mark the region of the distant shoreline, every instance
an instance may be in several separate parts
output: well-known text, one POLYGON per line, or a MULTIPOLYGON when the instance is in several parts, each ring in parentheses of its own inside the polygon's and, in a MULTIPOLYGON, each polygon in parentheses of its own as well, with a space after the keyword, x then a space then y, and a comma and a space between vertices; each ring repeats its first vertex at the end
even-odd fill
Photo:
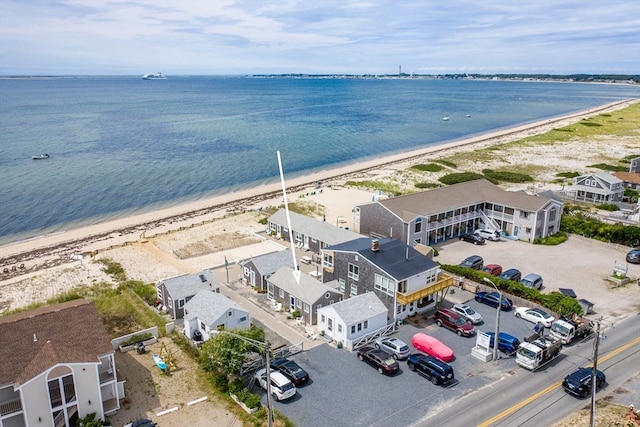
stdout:
MULTIPOLYGON (((105 247, 137 240, 146 233, 152 234, 154 229, 176 229, 185 224, 211 219, 236 212, 251 209, 263 202, 281 199, 281 186, 279 182, 273 182, 260 186, 246 189, 166 208, 129 216, 123 218, 61 231, 55 233, 6 244, 0 246, 0 258, 3 266, 21 264, 41 257, 51 256, 60 257, 92 251, 101 246, 105 247)), ((312 187, 320 180, 326 185, 332 184, 343 185, 338 182, 365 172, 384 168, 424 156, 442 153, 454 149, 467 149, 471 146, 479 144, 490 145, 499 144, 525 137, 532 133, 543 133, 556 127, 563 121, 575 121, 610 110, 615 110, 637 102, 637 98, 608 103, 601 106, 566 115, 488 133, 464 139, 381 157, 336 168, 327 169, 286 180, 288 194, 297 192, 312 187)))

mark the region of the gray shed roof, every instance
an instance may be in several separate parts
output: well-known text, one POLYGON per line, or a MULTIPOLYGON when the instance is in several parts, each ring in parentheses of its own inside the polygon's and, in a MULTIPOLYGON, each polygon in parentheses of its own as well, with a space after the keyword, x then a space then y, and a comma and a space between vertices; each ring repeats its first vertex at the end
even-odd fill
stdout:
POLYGON ((368 260, 374 265, 398 281, 400 281, 418 274, 432 269, 438 267, 438 264, 406 244, 399 240, 386 238, 382 239, 360 238, 351 241, 336 245, 328 249, 329 251, 340 252, 356 252, 368 260), (378 240, 379 244, 379 251, 371 251, 371 244, 372 240, 378 240))
POLYGON ((330 287, 305 274, 300 274, 300 282, 298 283, 294 276, 294 270, 288 267, 282 267, 267 280, 277 287, 309 304, 313 304, 329 291, 333 296, 340 295, 335 288, 330 287))
MULTIPOLYGON (((327 222, 318 220, 307 216, 290 211, 291 227, 293 231, 297 231, 327 244, 332 245, 357 238, 363 236, 359 234, 333 225, 327 222)), ((271 222, 282 226, 288 228, 285 209, 280 209, 269 218, 269 222, 271 222)))
POLYGON ((335 310, 339 317, 343 320, 346 325, 350 325, 369 318, 382 313, 387 314, 387 309, 374 292, 367 292, 341 301, 330 306, 335 310))
POLYGON ((231 309, 238 310, 248 313, 249 312, 227 297, 219 293, 210 291, 200 291, 190 300, 185 304, 184 308, 188 314, 184 315, 185 320, 196 318, 210 326, 224 315, 231 309))
POLYGON ((202 272, 194 274, 187 274, 159 281, 156 287, 158 287, 163 282, 173 300, 177 300, 192 296, 202 290, 215 290, 219 288, 219 285, 211 270, 203 270, 202 272))
POLYGON ((407 223, 417 217, 425 217, 465 206, 487 202, 494 203, 534 212, 544 207, 549 202, 548 198, 530 195, 525 193, 506 191, 484 179, 470 181, 408 195, 391 198, 374 202, 379 203, 407 223))
POLYGON ((293 268, 294 264, 291 250, 287 249, 280 251, 274 252, 254 257, 244 261, 240 264, 243 265, 252 262, 260 274, 266 274, 271 273, 277 270, 281 267, 285 266, 293 268))

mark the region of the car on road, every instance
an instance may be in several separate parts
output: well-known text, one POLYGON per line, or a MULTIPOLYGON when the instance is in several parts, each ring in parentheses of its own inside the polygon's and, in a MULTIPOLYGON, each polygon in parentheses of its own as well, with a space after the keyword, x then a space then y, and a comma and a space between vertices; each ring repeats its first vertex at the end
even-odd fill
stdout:
POLYGON ((434 357, 417 353, 410 355, 407 361, 407 363, 409 370, 414 371, 431 381, 434 385, 443 384, 453 381, 455 377, 453 368, 448 364, 434 357))
POLYGON ((496 231, 497 230, 485 229, 479 229, 474 231, 474 234, 478 235, 486 240, 499 241, 500 239, 500 232, 496 231))
POLYGON ((517 307, 514 312, 515 318, 522 318, 522 319, 536 324, 540 324, 546 328, 550 328, 552 323, 556 319, 545 311, 539 308, 517 307))
POLYGON ((448 309, 439 309, 434 313, 433 318, 436 324, 441 327, 446 327, 450 329, 460 336, 472 336, 476 333, 474 328, 465 318, 454 312, 448 309))
MULTIPOLYGON (((499 332, 498 346, 498 350, 508 354, 511 354, 516 352, 520 344, 519 338, 504 332, 499 332)), ((493 348, 494 342, 495 332, 486 332, 484 333, 490 337, 490 348, 493 348)))
POLYGON ((454 312, 463 317, 468 321, 473 324, 477 324, 482 323, 483 320, 481 314, 477 312, 471 307, 465 304, 456 304, 450 309, 454 312))
MULTIPOLYGON (((568 375, 563 379, 562 386, 566 392, 575 396, 583 398, 589 396, 591 393, 591 389, 593 368, 579 368, 579 369, 568 375)), ((596 390, 601 388, 605 385, 606 377, 602 371, 596 369, 596 390)))
POLYGON ((485 244, 485 239, 479 235, 473 233, 469 233, 467 234, 460 235, 459 239, 467 242, 472 243, 475 245, 481 245, 485 244))
POLYGON ((480 270, 483 266, 483 259, 481 256, 477 255, 473 255, 464 259, 459 265, 459 266, 473 269, 480 270))
POLYGON ((502 272, 498 277, 504 280, 520 281, 521 277, 521 272, 513 267, 502 272))
POLYGON ((399 371, 399 365, 392 355, 380 349, 374 348, 376 347, 366 346, 357 350, 357 356, 359 360, 364 361, 375 368, 376 368, 379 373, 389 375, 399 371))
POLYGON ((543 280, 541 276, 537 274, 527 274, 524 278, 520 279, 520 283, 527 287, 540 290, 542 288, 543 284, 543 280))
MULTIPOLYGON (((279 371, 270 371, 270 386, 271 394, 276 401, 284 400, 293 397, 297 392, 295 385, 279 371)), ((255 383, 267 391, 267 378, 266 367, 257 371, 254 376, 255 383)))
MULTIPOLYGON (((500 296, 498 292, 479 292, 475 294, 475 299, 476 301, 490 306, 496 308, 498 307, 500 300, 500 296)), ((512 301, 506 297, 503 296, 502 299, 501 310, 506 311, 511 310, 512 306, 512 301)))
POLYGON ((502 268, 500 265, 496 264, 486 264, 482 269, 483 272, 496 276, 497 276, 502 273, 502 268))
POLYGON ((451 349, 436 338, 422 333, 416 333, 412 338, 412 344, 416 350, 420 351, 429 355, 437 358, 445 362, 451 362, 454 358, 454 351, 451 349))
POLYGON ((374 345, 376 349, 381 349, 392 355, 396 360, 400 360, 405 359, 409 356, 410 350, 407 344, 403 341, 397 338, 393 337, 379 337, 374 341, 374 345))
POLYGON ((295 361, 284 358, 278 358, 271 362, 271 368, 280 372, 286 377, 294 383, 297 387, 309 381, 309 376, 307 372, 296 363, 295 361))
POLYGON ((157 424, 151 420, 146 418, 142 418, 125 425, 124 427, 152 427, 157 426, 157 424))
POLYGON ((640 264, 640 249, 632 249, 627 253, 626 257, 626 261, 630 263, 636 264, 640 264))

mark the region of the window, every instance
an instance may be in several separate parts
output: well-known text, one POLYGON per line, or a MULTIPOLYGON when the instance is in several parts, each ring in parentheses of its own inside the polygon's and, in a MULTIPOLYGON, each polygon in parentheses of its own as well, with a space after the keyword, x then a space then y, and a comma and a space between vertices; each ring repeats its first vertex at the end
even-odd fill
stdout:
POLYGON ((416 233, 420 233, 422 230, 422 220, 421 218, 417 218, 415 222, 414 228, 414 232, 416 233))
POLYGON ((557 213, 555 209, 552 209, 549 213, 549 220, 551 221, 555 221, 556 217, 556 213, 557 213))
POLYGON ((227 316, 229 317, 233 316, 233 311, 228 311, 227 316))
POLYGON ((247 318, 248 317, 244 316, 240 318, 239 321, 241 323, 247 321, 247 318))
POLYGON ((206 330, 206 326, 204 322, 200 322, 200 329, 202 330, 206 330))
POLYGON ((181 310, 183 308, 185 303, 184 299, 180 299, 178 302, 178 306, 181 310))
POLYGON ((333 329, 333 319, 327 319, 327 329, 330 331, 334 330, 333 329))
POLYGON ((407 291, 407 281, 405 280, 398 283, 398 292, 402 293, 406 293, 407 291))
POLYGON ((530 212, 522 211, 520 211, 520 218, 524 219, 528 219, 530 214, 530 212))
POLYGON ((526 234, 531 234, 532 229, 530 227, 526 227, 525 230, 526 234))
POLYGON ((392 280, 377 274, 375 274, 374 288, 391 296, 393 296, 395 292, 395 285, 392 280))
POLYGON ((352 325, 351 328, 351 334, 354 334, 355 332, 355 325, 352 325))
POLYGON ((357 326, 357 330, 359 333, 362 329, 362 323, 358 323, 357 326))
POLYGON ((344 279, 340 279, 338 280, 339 284, 339 288, 340 292, 344 294, 345 288, 345 281, 344 279))
POLYGON ((355 284, 351 284, 350 292, 350 296, 352 296, 352 297, 357 295, 357 285, 355 284))
POLYGON ((323 253, 323 266, 325 266, 331 268, 333 267, 333 255, 328 253, 323 253))
POLYGON ((304 311, 305 313, 309 313, 310 311, 310 307, 309 305, 305 303, 304 306, 304 311))
POLYGON ((283 289, 279 289, 279 294, 280 298, 284 298, 285 297, 285 293, 283 289))
POLYGON ((325 315, 323 314, 321 314, 321 323, 325 323, 325 315))
POLYGON ((47 384, 49 393, 51 408, 54 409, 53 414, 58 425, 75 425, 74 417, 77 412, 77 403, 76 392, 73 377, 72 375, 66 375, 61 377, 49 380, 47 384))
POLYGON ((338 324, 337 327, 337 329, 338 333, 342 333, 342 324, 338 324))
POLYGON ((359 272, 359 267, 353 264, 349 263, 348 268, 349 269, 348 276, 349 278, 354 280, 358 280, 359 272))
POLYGON ((368 327, 368 320, 365 320, 363 324, 364 324, 364 329, 367 329, 368 327))

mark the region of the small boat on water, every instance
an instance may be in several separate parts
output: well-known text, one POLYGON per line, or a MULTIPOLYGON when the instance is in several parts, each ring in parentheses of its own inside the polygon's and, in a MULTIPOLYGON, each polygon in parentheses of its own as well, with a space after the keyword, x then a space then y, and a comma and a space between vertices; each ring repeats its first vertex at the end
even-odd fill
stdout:
POLYGON ((146 80, 163 80, 167 78, 160 72, 158 72, 156 73, 145 74, 142 78, 146 80))
POLYGON ((445 116, 441 119, 444 121, 449 121, 450 117, 449 119, 449 116, 445 116))
POLYGON ((166 364, 161 357, 157 354, 153 354, 152 357, 154 363, 157 367, 163 371, 167 370, 167 366, 166 364))
POLYGON ((39 155, 33 155, 32 158, 34 160, 39 160, 51 158, 49 154, 41 154, 39 155))

